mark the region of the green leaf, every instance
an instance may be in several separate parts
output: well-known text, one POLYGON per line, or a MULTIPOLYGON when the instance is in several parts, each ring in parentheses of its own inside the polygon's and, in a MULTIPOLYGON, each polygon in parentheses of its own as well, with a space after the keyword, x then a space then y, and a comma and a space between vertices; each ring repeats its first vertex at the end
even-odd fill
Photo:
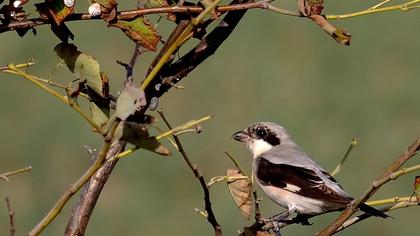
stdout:
POLYGON ((239 170, 235 169, 228 169, 226 174, 228 178, 227 184, 231 195, 235 203, 247 220, 249 220, 251 214, 252 206, 251 208, 252 200, 252 185, 248 177, 241 174, 239 170))
POLYGON ((94 102, 90 102, 89 105, 91 113, 91 117, 93 121, 101 127, 104 127, 107 123, 109 118, 110 110, 109 108, 101 108, 97 106, 94 102))
POLYGON ((114 137, 122 141, 127 142, 136 146, 153 152, 162 155, 167 156, 171 155, 170 150, 164 146, 154 137, 150 137, 147 130, 148 130, 149 126, 148 124, 140 124, 133 122, 129 122, 125 121, 120 123, 115 132, 114 137))
POLYGON ((141 46, 145 49, 152 51, 156 51, 157 45, 160 41, 161 37, 157 32, 153 25, 147 21, 144 17, 138 17, 131 21, 119 20, 115 23, 110 24, 110 26, 116 27, 121 29, 128 37, 141 46))
POLYGON ((146 105, 146 100, 144 91, 137 87, 133 85, 131 85, 124 88, 118 97, 116 104, 116 113, 115 113, 118 118, 122 120, 125 120, 136 111, 141 109, 141 107, 146 105))
POLYGON ((60 43, 54 49, 59 57, 63 60, 69 70, 75 74, 79 78, 87 80, 87 85, 93 89, 99 94, 103 94, 102 80, 101 78, 100 67, 97 61, 91 56, 84 54, 76 49, 78 48, 73 44, 64 43, 60 43))

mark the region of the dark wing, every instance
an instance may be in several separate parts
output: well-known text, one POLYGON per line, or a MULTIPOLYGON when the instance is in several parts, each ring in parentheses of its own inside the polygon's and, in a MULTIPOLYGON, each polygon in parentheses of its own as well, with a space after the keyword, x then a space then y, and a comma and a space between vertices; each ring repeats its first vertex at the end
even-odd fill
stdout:
MULTIPOLYGON (((295 193, 305 197, 343 204, 347 204, 353 199, 346 196, 342 196, 326 185, 323 180, 319 177, 315 171, 301 167, 293 166, 286 164, 275 164, 260 156, 257 161, 257 172, 256 174, 259 181, 266 185, 275 186, 295 193), (287 188, 287 184, 296 186, 297 188, 291 187, 287 188)), ((330 181, 337 182, 329 174, 322 172, 330 181)))

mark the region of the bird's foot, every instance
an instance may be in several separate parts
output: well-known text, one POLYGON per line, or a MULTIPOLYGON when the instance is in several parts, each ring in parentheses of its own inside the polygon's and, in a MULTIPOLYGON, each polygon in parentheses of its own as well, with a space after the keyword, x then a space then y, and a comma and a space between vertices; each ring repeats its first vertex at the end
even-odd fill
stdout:
POLYGON ((309 218, 311 218, 305 215, 299 214, 297 214, 293 219, 292 217, 292 221, 295 223, 303 225, 311 225, 313 224, 308 221, 309 218))

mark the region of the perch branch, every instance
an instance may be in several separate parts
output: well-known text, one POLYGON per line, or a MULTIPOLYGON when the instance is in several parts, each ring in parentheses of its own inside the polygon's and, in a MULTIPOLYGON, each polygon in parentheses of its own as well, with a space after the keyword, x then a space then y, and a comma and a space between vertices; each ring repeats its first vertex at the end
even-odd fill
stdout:
MULTIPOLYGON (((414 206, 418 206, 419 203, 416 198, 412 199, 411 197, 407 199, 406 200, 395 203, 389 206, 379 208, 377 208, 383 212, 393 211, 394 210, 411 207, 414 206)), ((353 225, 369 218, 373 216, 372 215, 365 213, 364 213, 359 216, 354 217, 344 222, 342 226, 337 229, 334 233, 334 234, 339 232, 353 225)))
MULTIPOLYGON (((178 147, 178 149, 184 160, 192 171, 197 179, 198 179, 203 190, 204 194, 205 208, 207 215, 206 217, 208 221, 212 226, 214 230, 216 236, 222 236, 222 229, 218 222, 217 221, 214 213, 212 209, 209 190, 208 186, 205 180, 203 175, 198 168, 197 165, 194 165, 186 153, 178 137, 179 136, 177 136, 173 134, 173 137, 178 147)), ((163 118, 162 119, 170 130, 172 130, 172 128, 162 111, 158 111, 159 115, 163 118)))
POLYGON ((0 179, 1 179, 7 182, 10 181, 8 177, 14 175, 25 172, 30 172, 32 169, 32 167, 30 166, 16 170, 0 174, 0 179))
POLYGON ((363 195, 358 198, 354 200, 354 202, 341 213, 339 217, 335 220, 327 227, 318 234, 318 236, 328 236, 334 234, 356 211, 361 204, 365 202, 381 187, 386 183, 395 178, 403 174, 404 170, 398 171, 399 168, 407 161, 416 154, 420 147, 420 137, 415 140, 415 141, 412 145, 408 147, 405 151, 379 178, 377 178, 363 195))

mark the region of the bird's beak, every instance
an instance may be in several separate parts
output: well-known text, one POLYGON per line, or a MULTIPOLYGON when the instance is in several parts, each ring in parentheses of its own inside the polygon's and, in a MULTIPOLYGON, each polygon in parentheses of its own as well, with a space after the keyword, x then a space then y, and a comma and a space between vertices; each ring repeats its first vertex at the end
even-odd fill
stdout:
POLYGON ((233 134, 232 137, 235 140, 241 142, 247 142, 250 138, 250 137, 246 132, 242 130, 243 131, 239 131, 233 134))

